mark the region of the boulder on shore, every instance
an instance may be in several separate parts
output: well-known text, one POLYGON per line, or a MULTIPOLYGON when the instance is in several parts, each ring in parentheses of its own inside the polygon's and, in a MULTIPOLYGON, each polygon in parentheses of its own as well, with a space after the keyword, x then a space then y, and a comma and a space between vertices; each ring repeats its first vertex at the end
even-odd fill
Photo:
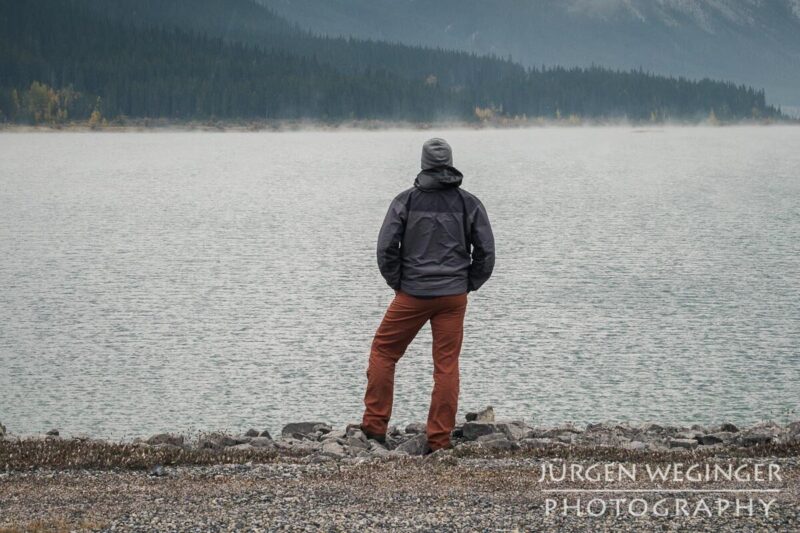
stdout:
POLYGON ((318 432, 324 434, 330 432, 333 428, 329 425, 322 422, 300 422, 296 423, 290 423, 283 427, 281 434, 283 438, 295 438, 299 439, 308 438, 318 432))
POLYGON ((258 436, 260 437, 254 437, 250 439, 249 443, 252 447, 257 448, 274 448, 274 443, 272 439, 268 437, 264 437, 258 436))
POLYGON ((250 438, 237 438, 221 433, 211 433, 200 438, 198 442, 198 447, 205 449, 217 449, 230 447, 249 442, 250 438))
POLYGON ((462 427, 462 434, 463 438, 470 441, 475 440, 479 437, 497 432, 498 430, 496 425, 492 423, 488 423, 473 421, 465 423, 462 427))
POLYGON ((168 445, 180 447, 184 444, 184 435, 176 435, 168 433, 162 433, 151 436, 146 442, 150 445, 168 445))
POLYGON ((418 434, 402 443, 394 450, 405 453, 412 456, 420 456, 425 454, 428 449, 427 438, 424 433, 418 434))
POLYGON ((420 422, 416 422, 407 425, 405 429, 405 433, 410 433, 417 434, 426 433, 426 424, 420 422))
POLYGON ((465 417, 467 422, 479 422, 490 423, 495 421, 495 414, 492 406, 488 406, 481 411, 475 412, 468 412, 465 417))

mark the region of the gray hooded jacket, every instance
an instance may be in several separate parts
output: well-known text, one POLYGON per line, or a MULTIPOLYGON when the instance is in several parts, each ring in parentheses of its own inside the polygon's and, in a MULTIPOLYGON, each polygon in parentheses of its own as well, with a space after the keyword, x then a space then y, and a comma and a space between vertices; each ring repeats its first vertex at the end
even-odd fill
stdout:
POLYGON ((423 170, 417 177, 412 188, 402 192, 392 201, 378 237, 377 256, 380 271, 390 287, 414 296, 429 297, 452 295, 477 290, 491 275, 495 260, 494 238, 485 208, 476 197, 460 188, 463 175, 449 164, 437 164, 443 161, 430 160, 431 152, 423 150, 423 166, 433 164, 437 166, 423 170))

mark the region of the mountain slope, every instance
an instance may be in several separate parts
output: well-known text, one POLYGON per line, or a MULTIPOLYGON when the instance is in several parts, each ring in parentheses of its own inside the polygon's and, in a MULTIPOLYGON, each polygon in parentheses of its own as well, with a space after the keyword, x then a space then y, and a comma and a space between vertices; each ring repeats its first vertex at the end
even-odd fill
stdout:
POLYGON ((800 0, 496 0, 489 2, 478 0, 307 0, 259 0, 278 13, 316 32, 444 47, 511 57, 527 65, 552 64, 586 66, 593 64, 622 69, 639 68, 665 74, 729 79, 735 82, 766 88, 770 102, 800 105, 800 0))

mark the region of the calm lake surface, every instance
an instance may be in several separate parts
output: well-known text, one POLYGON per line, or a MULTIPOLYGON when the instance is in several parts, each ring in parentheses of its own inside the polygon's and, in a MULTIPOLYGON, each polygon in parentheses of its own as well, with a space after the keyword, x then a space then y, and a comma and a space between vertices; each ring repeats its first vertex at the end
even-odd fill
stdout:
MULTIPOLYGON (((441 134, 454 146, 455 165, 465 174, 464 187, 484 200, 494 228, 498 253, 495 275, 469 302, 462 359, 461 412, 492 404, 499 415, 540 423, 617 420, 691 423, 796 419, 800 408, 800 127, 659 128, 547 128, 531 130, 237 133, 0 133, 0 420, 12 432, 25 435, 59 427, 64 433, 126 438, 164 430, 269 429, 275 433, 286 422, 315 418, 340 425, 359 421, 370 340, 392 295, 377 271, 374 248, 378 230, 392 197, 414 182, 422 141, 441 134)), ((425 420, 432 382, 430 329, 426 327, 398 365, 394 422, 425 420)))

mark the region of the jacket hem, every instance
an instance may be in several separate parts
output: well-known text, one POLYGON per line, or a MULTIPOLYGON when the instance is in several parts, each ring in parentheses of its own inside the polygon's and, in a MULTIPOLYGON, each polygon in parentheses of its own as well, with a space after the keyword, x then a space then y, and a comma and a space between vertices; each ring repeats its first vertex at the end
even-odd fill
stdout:
POLYGON ((458 295, 465 294, 469 292, 467 288, 459 289, 444 289, 437 291, 410 291, 401 287, 400 291, 411 296, 423 298, 429 298, 447 296, 453 296, 458 295))

